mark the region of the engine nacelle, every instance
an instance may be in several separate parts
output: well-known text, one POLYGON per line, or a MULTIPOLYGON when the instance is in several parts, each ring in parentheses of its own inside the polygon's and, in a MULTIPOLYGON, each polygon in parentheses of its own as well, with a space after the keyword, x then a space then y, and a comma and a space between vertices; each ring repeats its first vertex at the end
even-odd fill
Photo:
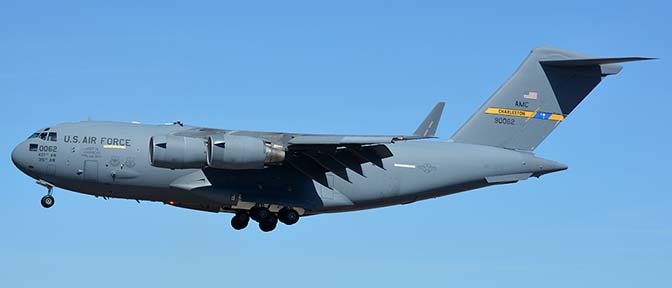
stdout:
POLYGON ((245 136, 219 134, 208 137, 207 148, 207 165, 214 168, 235 170, 256 169, 263 169, 266 164, 278 163, 284 160, 285 156, 285 152, 281 146, 270 143, 260 138, 245 136))
POLYGON ((167 135, 158 135, 150 138, 150 157, 151 165, 157 167, 175 169, 202 168, 205 167, 207 155, 206 147, 204 139, 198 138, 167 135))

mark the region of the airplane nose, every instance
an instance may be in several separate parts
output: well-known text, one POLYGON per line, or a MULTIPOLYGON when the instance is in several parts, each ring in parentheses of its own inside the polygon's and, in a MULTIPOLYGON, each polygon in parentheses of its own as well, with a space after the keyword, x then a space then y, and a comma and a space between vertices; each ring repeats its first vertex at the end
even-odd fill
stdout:
POLYGON ((24 145, 20 144, 14 148, 14 149, 11 154, 11 157, 12 161, 17 168, 22 171, 25 171, 26 160, 25 157, 25 152, 23 149, 19 149, 24 145))
POLYGON ((14 165, 18 167, 17 163, 18 161, 18 154, 17 150, 18 146, 14 148, 11 154, 11 158, 13 163, 14 163, 14 165))

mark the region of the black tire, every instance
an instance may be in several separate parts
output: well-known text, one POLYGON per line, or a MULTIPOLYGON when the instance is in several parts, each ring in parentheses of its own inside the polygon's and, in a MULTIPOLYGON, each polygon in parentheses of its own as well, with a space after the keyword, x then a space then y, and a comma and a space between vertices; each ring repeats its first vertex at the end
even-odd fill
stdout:
POLYGON ((250 218, 249 214, 246 212, 237 212, 235 216, 238 217, 239 220, 246 223, 249 222, 250 218))
POLYGON ((249 215, 251 219, 258 222, 258 217, 257 217, 259 209, 262 209, 258 207, 252 207, 249 211, 249 215))
POLYGON ((300 216, 296 210, 288 208, 284 208, 279 211, 278 216, 279 214, 279 220, 283 223, 287 225, 292 225, 298 222, 300 216))
POLYGON ((266 221, 260 221, 259 223, 259 227, 261 231, 265 232, 269 232, 274 230, 277 226, 278 218, 274 216, 276 215, 270 214, 271 215, 264 220, 266 221))
POLYGON ((41 205, 45 208, 49 208, 53 206, 55 202, 55 198, 50 195, 45 195, 41 200, 41 205))
POLYGON ((259 220, 257 221, 262 222, 268 221, 266 220, 270 217, 271 217, 272 214, 271 213, 268 209, 264 208, 257 210, 257 216, 259 220))
POLYGON ((243 212, 238 212, 231 220, 231 226, 236 230, 241 230, 247 227, 249 222, 249 216, 247 213, 243 212))
POLYGON ((249 216, 254 220, 260 223, 266 221, 266 218, 273 214, 266 208, 264 207, 253 207, 249 212, 249 216))

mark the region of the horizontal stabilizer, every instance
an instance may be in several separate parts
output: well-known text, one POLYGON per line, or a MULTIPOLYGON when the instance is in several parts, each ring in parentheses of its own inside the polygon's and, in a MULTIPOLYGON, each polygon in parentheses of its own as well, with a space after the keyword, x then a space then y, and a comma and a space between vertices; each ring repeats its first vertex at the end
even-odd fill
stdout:
POLYGON ((622 70, 622 66, 617 64, 618 63, 648 60, 653 60, 657 58, 635 57, 622 57, 618 58, 586 58, 554 60, 541 60, 539 61, 542 65, 568 69, 590 69, 590 67, 598 67, 601 71, 601 76, 605 76, 618 74, 622 70))
POLYGON ((618 58, 595 58, 575 59, 553 60, 542 60, 539 62, 546 65, 559 66, 569 66, 573 67, 584 66, 589 66, 607 64, 611 64, 627 62, 638 61, 650 60, 654 60, 657 58, 637 57, 622 57, 618 58))

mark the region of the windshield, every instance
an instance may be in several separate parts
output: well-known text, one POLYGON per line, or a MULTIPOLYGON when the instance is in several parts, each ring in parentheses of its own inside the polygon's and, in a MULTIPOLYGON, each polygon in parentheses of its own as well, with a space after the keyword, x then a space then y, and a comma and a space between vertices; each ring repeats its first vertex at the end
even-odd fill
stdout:
POLYGON ((45 141, 57 142, 57 133, 55 132, 37 132, 32 134, 28 137, 28 139, 39 138, 45 141))

